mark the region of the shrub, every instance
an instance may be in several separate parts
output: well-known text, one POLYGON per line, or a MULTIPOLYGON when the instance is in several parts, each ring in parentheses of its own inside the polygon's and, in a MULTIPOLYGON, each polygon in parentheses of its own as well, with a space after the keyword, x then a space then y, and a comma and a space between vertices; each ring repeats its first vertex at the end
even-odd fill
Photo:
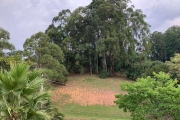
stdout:
POLYGON ((101 73, 99 75, 100 78, 104 79, 110 77, 110 72, 108 71, 103 71, 105 70, 101 71, 101 73))
POLYGON ((166 73, 170 70, 169 69, 168 65, 167 65, 164 63, 160 61, 153 61, 150 68, 145 70, 145 71, 142 75, 142 77, 153 76, 153 72, 159 73, 161 71, 166 73))

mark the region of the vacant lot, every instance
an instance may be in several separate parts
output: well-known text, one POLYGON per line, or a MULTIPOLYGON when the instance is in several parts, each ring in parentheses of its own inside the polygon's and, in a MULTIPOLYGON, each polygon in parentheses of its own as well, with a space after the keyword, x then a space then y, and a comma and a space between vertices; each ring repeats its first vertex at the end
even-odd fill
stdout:
POLYGON ((116 77, 105 79, 101 79, 97 77, 99 76, 93 75, 72 75, 68 77, 68 81, 65 86, 55 86, 55 88, 53 91, 52 99, 55 104, 59 107, 63 114, 65 114, 65 119, 68 120, 119 120, 130 119, 130 117, 129 113, 125 113, 116 106, 113 101, 115 100, 115 99, 114 95, 120 93, 124 93, 126 92, 120 90, 120 83, 128 81, 132 82, 130 81, 124 77, 116 77))

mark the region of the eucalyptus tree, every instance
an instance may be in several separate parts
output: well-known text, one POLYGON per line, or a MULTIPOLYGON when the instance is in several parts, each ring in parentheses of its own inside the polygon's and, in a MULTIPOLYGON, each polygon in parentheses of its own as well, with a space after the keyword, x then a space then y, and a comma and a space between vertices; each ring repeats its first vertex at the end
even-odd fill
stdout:
POLYGON ((173 26, 169 28, 165 31, 164 36, 166 51, 167 60, 170 60, 170 57, 173 57, 175 53, 180 53, 180 47, 179 49, 180 43, 180 26, 173 26))
POLYGON ((165 62, 166 58, 166 50, 165 45, 164 34, 160 32, 156 31, 152 33, 149 38, 151 43, 151 59, 153 60, 157 60, 165 62))
POLYGON ((98 19, 95 20, 98 21, 98 28, 97 30, 99 34, 96 46, 97 50, 102 57, 103 59, 103 70, 105 71, 110 70, 112 76, 114 69, 114 59, 122 62, 127 60, 129 55, 130 56, 135 52, 142 53, 140 54, 145 54, 147 53, 144 53, 149 51, 149 41, 145 38, 148 34, 149 30, 149 25, 144 21, 145 15, 144 16, 141 10, 134 10, 134 6, 128 7, 128 2, 131 2, 129 1, 117 0, 113 1, 107 0, 108 1, 100 0, 93 0, 87 8, 91 13, 92 11, 92 17, 96 15, 98 19), (110 61, 108 66, 107 64, 107 60, 110 61), (109 66, 110 68, 107 67, 109 66))
MULTIPOLYGON (((149 26, 144 20, 145 16, 141 10, 134 10, 133 6, 129 7, 128 4, 131 1, 127 0, 93 0, 88 6, 84 7, 80 7, 76 9, 71 13, 71 12, 67 10, 63 10, 59 15, 53 18, 53 22, 51 26, 53 29, 48 28, 49 32, 51 30, 58 31, 57 33, 61 34, 63 32, 62 39, 62 43, 59 39, 58 45, 63 45, 63 53, 64 51, 66 62, 71 60, 71 64, 75 65, 78 62, 79 65, 87 69, 91 73, 96 71, 98 73, 99 70, 106 71, 104 72, 110 71, 111 75, 115 74, 114 73, 114 66, 115 62, 124 62, 128 61, 129 57, 132 54, 136 53, 146 57, 146 56, 149 51, 149 45, 150 43, 146 37, 149 31, 149 26)), ((56 39, 56 38, 49 35, 51 39, 56 39)))
POLYGON ((58 16, 55 16, 52 21, 52 24, 50 25, 49 26, 45 32, 50 38, 50 40, 61 47, 62 47, 61 44, 62 46, 62 42, 67 36, 67 34, 65 30, 65 27, 68 21, 69 16, 71 15, 71 11, 68 9, 64 10, 61 10, 63 11, 59 12, 58 16))
POLYGON ((72 46, 73 44, 71 43, 72 39, 68 34, 69 34, 66 29, 66 25, 68 24, 68 20, 71 14, 71 11, 68 9, 60 11, 58 15, 53 18, 52 23, 47 29, 45 33, 50 37, 51 42, 55 43, 56 44, 61 47, 61 48, 63 51, 65 59, 65 62, 64 62, 68 70, 69 71, 71 67, 75 64, 75 56, 72 51, 74 51, 72 46))
POLYGON ((14 51, 15 47, 10 43, 9 42, 10 37, 10 33, 4 29, 0 27, 0 67, 8 70, 10 68, 9 63, 9 54, 13 53, 11 52, 14 51), (4 50, 10 50, 10 52, 6 53, 5 54, 4 50))
POLYGON ((37 67, 41 69, 46 69, 45 72, 45 77, 48 77, 50 80, 63 82, 67 80, 66 77, 68 74, 64 65, 63 64, 64 59, 64 55, 60 47, 57 45, 51 42, 49 36, 41 32, 39 32, 29 37, 31 38, 26 39, 26 40, 23 46, 24 48, 24 56, 28 59, 32 61, 37 63, 37 67))
POLYGON ((14 50, 15 48, 10 42, 9 44, 10 34, 10 33, 4 29, 0 27, 0 56, 3 56, 4 54, 3 50, 6 49, 10 50, 14 50))
POLYGON ((66 49, 66 51, 72 53, 74 56, 74 61, 76 64, 76 68, 77 66, 80 72, 81 70, 86 65, 84 64, 88 64, 87 59, 88 54, 87 49, 89 42, 87 41, 89 40, 84 37, 86 32, 85 28, 86 24, 86 22, 83 15, 84 8, 82 7, 78 7, 80 8, 75 9, 71 14, 68 19, 68 23, 65 27, 66 32, 68 33, 68 37, 63 41, 64 46, 70 46, 71 48, 66 49))

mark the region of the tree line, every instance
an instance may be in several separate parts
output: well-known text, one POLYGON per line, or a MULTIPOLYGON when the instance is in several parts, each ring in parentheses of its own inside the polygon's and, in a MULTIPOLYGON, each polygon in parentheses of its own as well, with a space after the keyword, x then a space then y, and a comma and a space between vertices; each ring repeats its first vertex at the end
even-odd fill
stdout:
MULTIPOLYGON (((93 74, 98 74, 102 79, 110 76, 114 76, 116 72, 122 72, 127 75, 127 77, 135 80, 140 77, 146 77, 139 80, 135 84, 131 85, 127 84, 123 85, 122 89, 128 91, 130 96, 116 95, 117 100, 115 103, 125 110, 129 110, 134 118, 138 117, 143 119, 146 114, 152 115, 160 117, 168 113, 166 118, 170 117, 178 120, 179 116, 175 113, 167 110, 173 105, 168 102, 172 102, 166 93, 159 96, 162 91, 170 91, 169 94, 173 95, 178 98, 178 99, 174 99, 177 105, 179 104, 179 99, 177 96, 179 89, 174 78, 180 77, 179 65, 180 59, 180 51, 179 47, 180 43, 180 26, 173 26, 167 29, 164 33, 156 31, 150 34, 150 26, 145 20, 146 14, 145 16, 141 10, 129 5, 130 0, 93 0, 90 4, 85 7, 79 7, 73 11, 68 10, 68 9, 60 11, 58 15, 53 18, 51 23, 44 32, 39 32, 26 39, 23 45, 24 50, 16 50, 14 46, 9 43, 10 33, 4 29, 0 27, 0 65, 2 70, 0 76, 1 95, 0 99, 1 103, 0 114, 3 119, 16 119, 20 118, 25 119, 44 119, 49 118, 50 120, 52 116, 42 117, 47 115, 47 112, 51 112, 51 114, 56 116, 56 119, 62 119, 62 114, 58 112, 56 108, 50 107, 47 105, 51 105, 48 95, 41 91, 40 87, 44 82, 37 76, 40 75, 55 83, 63 83, 67 81, 67 76, 71 73, 78 73, 82 74, 86 73, 93 74), (166 105, 160 104, 165 95, 168 99, 164 99, 166 105), (11 68, 11 65, 16 63, 24 63, 11 68), (163 73, 155 74, 160 71, 168 73, 170 77, 163 73), (131 103, 135 99, 133 106, 128 106, 127 103, 131 103), (43 71, 42 73, 36 72, 37 68, 43 71), (27 111, 25 112, 21 111, 21 107, 27 111), (4 52, 7 48, 10 52, 4 52), (161 113, 157 115, 157 111, 159 112, 161 109, 161 113), (158 89, 160 85, 163 89, 158 89), (32 91, 36 91, 34 96, 32 96, 34 92, 32 91), (149 97, 154 99, 145 99, 149 97), (13 99, 9 98, 13 95, 13 99), (26 79, 20 80, 25 77, 26 79)), ((172 106, 172 111, 179 110, 176 106, 172 106)))
POLYGON ((67 75, 72 72, 77 73, 84 73, 97 74, 103 78, 115 75, 115 72, 123 72, 130 78, 135 79, 139 77, 149 75, 146 71, 149 69, 153 69, 158 66, 166 67, 163 63, 168 60, 176 53, 180 52, 179 47, 180 26, 174 26, 171 27, 163 33, 156 31, 150 34, 150 25, 144 20, 146 16, 140 9, 135 9, 134 5, 128 6, 129 0, 93 0, 90 4, 85 7, 79 7, 73 11, 65 10, 60 11, 58 15, 53 18, 51 23, 44 33, 43 32, 39 32, 26 39, 23 45, 24 49, 23 51, 19 50, 15 50, 14 46, 8 43, 10 36, 9 32, 1 28, 0 34, 1 38, 1 67, 8 69, 8 61, 21 61, 22 57, 26 63, 31 65, 32 69, 37 67, 44 70, 44 76, 55 82, 65 82, 67 79, 67 75), (8 49, 12 50, 8 54, 4 55, 2 49, 8 49))

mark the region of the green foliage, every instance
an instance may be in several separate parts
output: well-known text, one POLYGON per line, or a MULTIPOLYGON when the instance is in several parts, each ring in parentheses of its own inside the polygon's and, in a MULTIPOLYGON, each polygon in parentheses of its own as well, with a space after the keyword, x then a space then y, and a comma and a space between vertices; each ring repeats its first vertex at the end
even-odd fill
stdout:
POLYGON ((24 64, 16 64, 18 65, 11 64, 11 68, 9 72, 8 73, 5 69, 4 71, 2 70, 0 74, 0 109, 1 117, 0 115, 1 120, 8 120, 6 119, 13 120, 20 120, 18 119, 25 120, 50 120, 52 116, 51 116, 45 111, 48 109, 46 105, 49 101, 50 97, 47 91, 44 89, 42 87, 44 83, 44 79, 40 77, 41 75, 41 71, 37 70, 30 71, 28 66, 24 64))
POLYGON ((138 82, 132 83, 127 83, 121 84, 121 89, 127 92, 127 94, 119 94, 115 96, 117 99, 115 102, 121 110, 121 107, 125 112, 129 111, 134 119, 139 119, 137 120, 143 119, 148 116, 153 116, 157 118, 169 119, 173 119, 176 120, 180 119, 180 115, 178 114, 180 111, 179 105, 180 103, 180 95, 179 97, 180 91, 180 87, 174 87, 177 83, 177 81, 170 78, 166 73, 160 72, 157 75, 155 72, 153 77, 148 76, 147 78, 141 78, 136 81, 138 82))
POLYGON ((8 70, 9 72, 10 68, 10 63, 15 63, 13 64, 19 63, 23 63, 30 66, 31 68, 35 68, 36 65, 37 64, 29 60, 22 60, 22 55, 16 54, 12 54, 13 52, 12 53, 11 51, 10 56, 2 57, 0 57, 0 65, 1 69, 8 70))
POLYGON ((4 54, 3 50, 7 49, 10 50, 14 50, 15 48, 10 42, 9 44, 10 34, 10 33, 4 29, 0 27, 0 56, 4 56, 4 54))
POLYGON ((79 7, 72 12, 69 10, 62 10, 58 15, 53 18, 52 23, 48 28, 46 32, 52 41, 57 44, 61 47, 64 53, 66 59, 65 64, 69 71, 80 72, 82 73, 87 71, 87 72, 91 73, 95 72, 99 74, 99 70, 103 69, 106 73, 108 69, 111 76, 115 74, 115 61, 122 62, 122 63, 128 60, 129 56, 134 52, 141 53, 146 56, 149 51, 150 47, 150 43, 147 38, 147 36, 149 33, 149 25, 145 21, 145 16, 141 10, 136 10, 133 6, 129 6, 129 0, 114 0, 116 1, 108 0, 93 0, 88 6, 84 7, 79 7), (76 61, 80 62, 78 66, 74 67, 76 61))
POLYGON ((46 112, 50 115, 52 116, 51 120, 63 120, 64 116, 59 110, 60 109, 56 109, 58 108, 56 107, 53 105, 52 105, 51 101, 49 101, 44 105, 47 107, 46 112))
POLYGON ((153 60, 158 60, 164 62, 165 62, 166 58, 166 49, 165 45, 166 45, 164 38, 164 34, 160 32, 156 31, 151 34, 149 40, 150 38, 151 46, 151 53, 150 58, 153 60))
POLYGON ((180 53, 180 48, 179 50, 180 42, 180 26, 173 26, 169 28, 165 31, 164 36, 164 38, 166 46, 166 52, 167 60, 170 60, 170 57, 173 57, 175 53, 180 53))
POLYGON ((153 61, 150 63, 150 67, 144 71, 144 73, 140 76, 144 77, 151 76, 152 77, 153 76, 153 72, 158 73, 161 71, 167 73, 169 72, 169 66, 166 64, 160 61, 153 61))
POLYGON ((46 69, 44 72, 44 76, 49 79, 53 81, 63 82, 67 81, 67 77, 68 73, 64 65, 63 66, 64 59, 64 55, 61 49, 58 45, 55 44, 50 42, 50 40, 49 36, 41 32, 40 32, 33 35, 28 39, 25 41, 24 46, 24 55, 27 56, 27 60, 32 60, 32 61, 37 63, 38 68, 42 69, 46 69))
POLYGON ((102 70, 99 75, 99 78, 103 78, 104 79, 110 77, 110 73, 111 72, 107 71, 102 70))
POLYGON ((136 54, 132 56, 129 58, 128 68, 127 66, 126 74, 128 78, 135 80, 140 77, 141 77, 144 72, 149 69, 151 65, 151 61, 145 60, 143 56, 141 55, 136 54))
POLYGON ((1 69, 9 70, 10 69, 10 65, 8 61, 3 57, 4 58, 0 57, 0 65, 1 69))
POLYGON ((176 78, 180 77, 180 68, 179 70, 180 66, 180 54, 178 53, 176 54, 175 55, 175 56, 170 58, 171 61, 166 61, 166 63, 169 67, 170 71, 168 72, 170 73, 172 78, 176 78))

